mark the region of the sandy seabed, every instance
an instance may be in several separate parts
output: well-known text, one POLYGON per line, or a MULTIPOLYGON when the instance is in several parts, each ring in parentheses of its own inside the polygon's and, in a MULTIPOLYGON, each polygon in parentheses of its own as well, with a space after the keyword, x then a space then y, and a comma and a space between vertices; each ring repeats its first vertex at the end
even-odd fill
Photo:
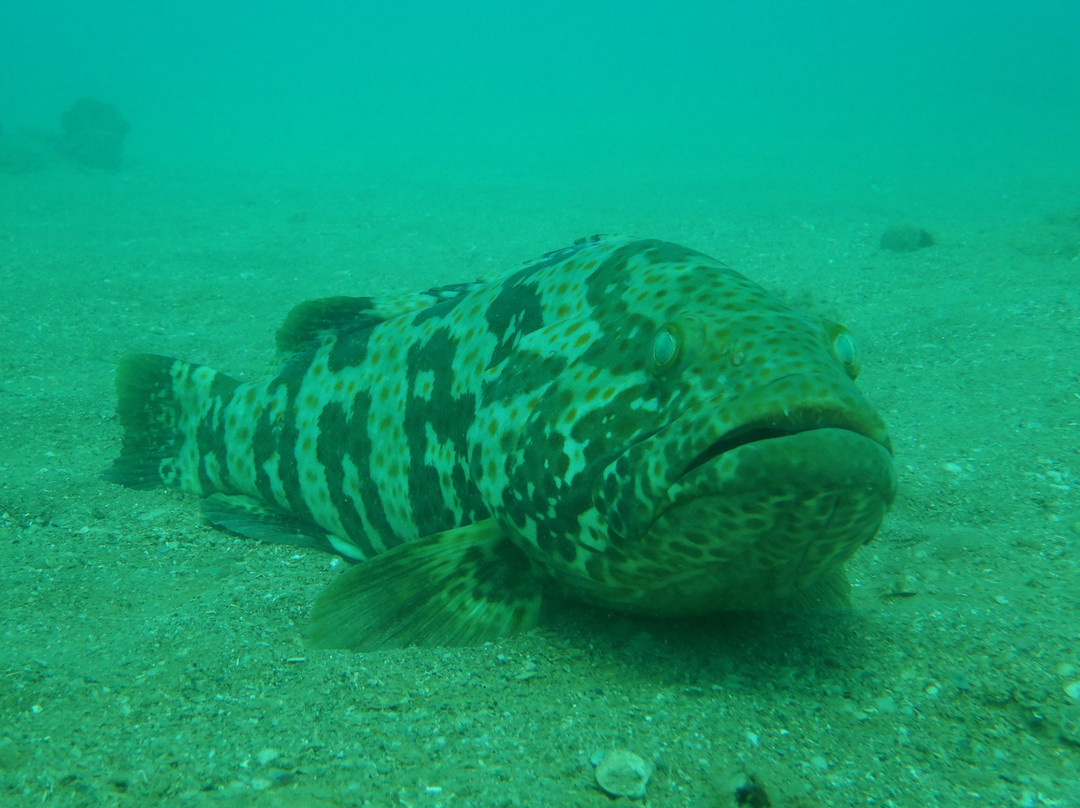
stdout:
POLYGON ((939 197, 859 176, 807 188, 748 178, 563 183, 500 175, 422 182, 369 176, 208 173, 136 163, 115 174, 63 167, 0 177, 0 625, 0 804, 71 806, 607 806, 612 800, 596 787, 593 762, 605 748, 631 749, 653 769, 645 803, 654 806, 1080 806, 1080 498, 1080 195, 1051 180, 953 186, 939 197), (316 296, 417 290, 492 273, 599 230, 668 238, 719 257, 793 303, 848 324, 864 351, 860 387, 888 419, 895 449, 901 494, 881 533, 851 563, 857 609, 842 615, 733 615, 692 622, 646 621, 569 606, 541 629, 487 647, 356 654, 305 649, 306 613, 333 573, 329 557, 237 538, 205 526, 194 498, 174 491, 129 491, 98 480, 120 446, 111 371, 122 353, 147 350, 203 362, 245 379, 269 373, 274 331, 293 304, 316 296), (905 255, 880 251, 879 233, 898 221, 928 228, 938 243, 905 255))

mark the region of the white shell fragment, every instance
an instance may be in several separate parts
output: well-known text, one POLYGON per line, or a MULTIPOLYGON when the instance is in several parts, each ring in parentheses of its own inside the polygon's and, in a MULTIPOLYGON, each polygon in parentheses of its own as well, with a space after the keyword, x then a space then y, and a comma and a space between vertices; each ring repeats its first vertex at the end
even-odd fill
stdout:
POLYGON ((619 749, 612 749, 605 752, 597 765, 595 775, 598 784, 603 791, 614 797, 624 796, 633 799, 645 798, 646 786, 651 774, 650 768, 641 757, 630 751, 619 749))

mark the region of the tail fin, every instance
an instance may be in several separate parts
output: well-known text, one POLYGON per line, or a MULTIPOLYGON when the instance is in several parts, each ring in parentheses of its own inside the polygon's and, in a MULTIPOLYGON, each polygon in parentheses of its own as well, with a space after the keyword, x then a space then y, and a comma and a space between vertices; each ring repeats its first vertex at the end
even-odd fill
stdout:
POLYGON ((199 433, 201 425, 226 403, 237 384, 236 380, 205 367, 164 356, 137 354, 124 357, 118 365, 116 376, 118 403, 117 411, 123 430, 121 454, 103 474, 105 479, 133 488, 151 488, 165 485, 179 487, 195 493, 207 493, 215 488, 203 479, 199 433))

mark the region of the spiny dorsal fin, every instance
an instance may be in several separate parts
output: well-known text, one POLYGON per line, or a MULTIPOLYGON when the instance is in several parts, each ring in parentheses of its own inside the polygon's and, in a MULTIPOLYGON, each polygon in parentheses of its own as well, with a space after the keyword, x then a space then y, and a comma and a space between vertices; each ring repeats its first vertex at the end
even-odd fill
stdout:
POLYGON ((339 296, 315 299, 300 303, 291 310, 275 336, 278 352, 285 355, 297 353, 327 335, 340 335, 368 329, 388 319, 427 308, 442 302, 458 298, 483 285, 482 280, 433 288, 423 292, 395 294, 372 297, 357 297, 339 296))
POLYGON ((490 519, 409 542, 344 571, 320 594, 312 614, 311 643, 317 647, 368 651, 411 646, 448 646, 482 644, 534 626, 539 620, 543 582, 521 550, 506 537, 494 519, 490 519))

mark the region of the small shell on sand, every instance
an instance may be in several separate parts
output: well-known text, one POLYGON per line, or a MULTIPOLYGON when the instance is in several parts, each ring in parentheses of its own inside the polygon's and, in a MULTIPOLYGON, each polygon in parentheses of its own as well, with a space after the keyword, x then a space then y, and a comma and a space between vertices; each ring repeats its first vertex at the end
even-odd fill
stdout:
POLYGON ((612 749, 605 751, 597 764, 595 775, 598 784, 603 791, 614 797, 624 796, 633 799, 645 798, 646 786, 652 772, 650 767, 641 757, 630 751, 619 749, 612 749))

